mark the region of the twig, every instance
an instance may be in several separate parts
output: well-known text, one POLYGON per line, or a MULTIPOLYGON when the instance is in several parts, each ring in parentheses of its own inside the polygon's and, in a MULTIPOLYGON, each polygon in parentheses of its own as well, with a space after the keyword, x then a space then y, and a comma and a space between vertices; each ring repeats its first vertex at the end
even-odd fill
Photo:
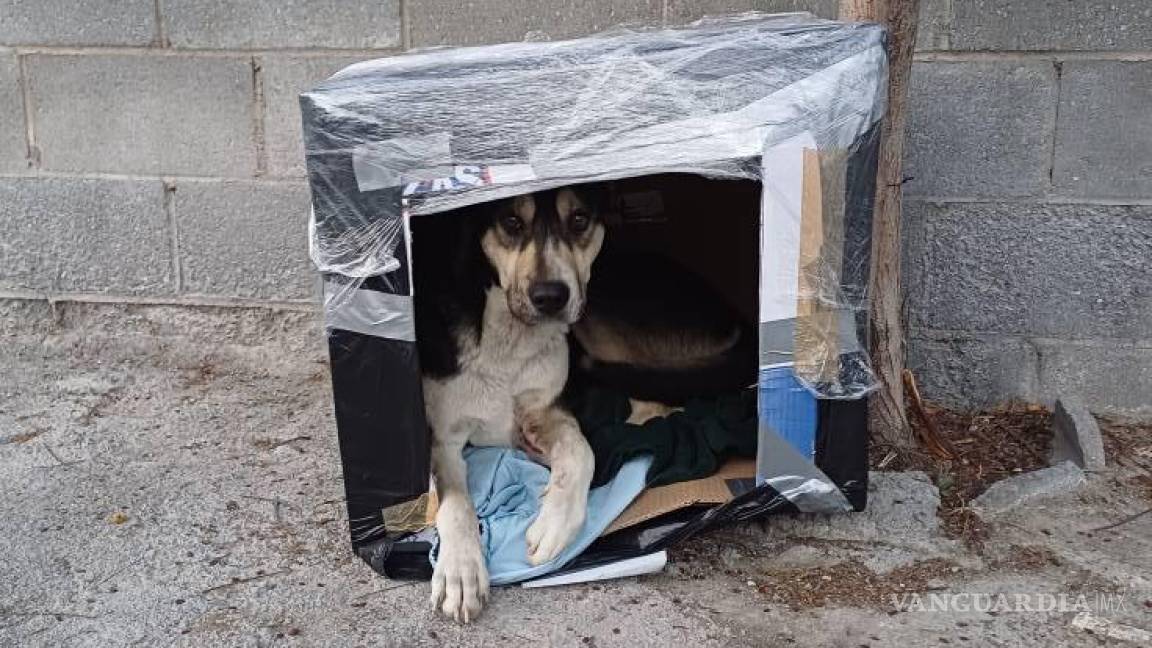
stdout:
POLYGON ((99 586, 123 572, 127 569, 136 565, 144 558, 142 556, 114 570, 106 576, 93 584, 93 586, 99 586))
POLYGON ((1015 430, 1010 426, 1004 426, 1001 430, 1010 436, 1029 454, 1041 465, 1047 464, 1046 458, 1042 456, 1040 452, 1036 450, 1017 434, 1015 430))
POLYGON ((273 507, 273 518, 276 523, 282 523, 281 506, 300 511, 297 507, 284 500, 277 498, 269 498, 257 496, 241 495, 242 498, 272 503, 273 507))
POLYGON ((1133 521, 1152 512, 1152 508, 1150 508, 1129 516, 1117 522, 1090 530, 1089 533, 1092 533, 1115 528, 1133 521))
POLYGON ((64 461, 59 457, 47 443, 41 440, 41 444, 52 458, 56 461, 58 465, 63 465, 64 461))
POLYGON ((917 386, 914 375, 906 368, 902 373, 903 382, 914 413, 923 423, 925 430, 919 435, 923 443, 931 453, 942 459, 951 460, 956 458, 956 452, 944 438, 927 412, 917 386))
POLYGON ((66 461, 53 466, 46 467, 47 469, 51 469, 84 463, 85 460, 73 460, 69 461, 66 461))
POLYGON ((211 592, 234 586, 285 574, 290 573, 291 569, 287 569, 263 574, 259 574, 251 577, 235 579, 229 582, 214 586, 202 591, 201 595, 207 594, 211 592))
POLYGON ((96 616, 78 613, 55 611, 19 611, 1 610, 0 615, 12 616, 36 617, 41 616, 64 617, 75 618, 96 619, 96 616))
POLYGON ((311 440, 313 437, 306 435, 301 435, 294 437, 274 442, 267 445, 266 449, 270 450, 281 446, 290 444, 297 441, 304 441, 311 440))
POLYGON ((376 590, 374 590, 357 595, 352 599, 356 600, 360 600, 376 594, 414 585, 423 581, 414 581, 416 580, 393 585, 376 590))
MULTIPOLYGON (((4 630, 29 622, 33 617, 26 617, 20 618, 11 623, 0 625, 0 630, 4 630)), ((36 634, 34 631, 32 634, 36 634)))

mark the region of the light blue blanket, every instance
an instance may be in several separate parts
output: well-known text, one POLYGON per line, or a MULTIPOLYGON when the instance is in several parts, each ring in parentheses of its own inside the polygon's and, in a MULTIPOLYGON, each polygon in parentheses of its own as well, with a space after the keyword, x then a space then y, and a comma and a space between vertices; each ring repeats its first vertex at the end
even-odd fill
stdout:
MULTIPOLYGON (((587 516, 584 526, 573 542, 551 562, 534 567, 528 562, 525 533, 539 512, 541 496, 551 476, 548 468, 534 462, 523 451, 505 448, 469 446, 464 451, 470 492, 480 523, 482 549, 486 558, 491 585, 509 584, 541 576, 558 570, 586 549, 625 509, 643 491, 651 458, 646 456, 636 458, 623 465, 612 481, 589 491, 587 516)), ((438 540, 431 552, 431 562, 435 565, 438 549, 438 540)))

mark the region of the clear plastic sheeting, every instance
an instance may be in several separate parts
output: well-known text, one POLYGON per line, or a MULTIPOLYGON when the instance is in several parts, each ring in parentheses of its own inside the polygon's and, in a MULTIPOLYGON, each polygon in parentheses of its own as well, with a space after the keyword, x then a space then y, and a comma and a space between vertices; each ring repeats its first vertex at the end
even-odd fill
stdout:
POLYGON ((365 280, 383 291, 403 295, 411 293, 405 234, 406 218, 558 186, 673 171, 763 182, 765 238, 761 312, 762 363, 795 363, 797 376, 819 397, 854 398, 872 389, 874 380, 862 352, 870 223, 851 219, 853 203, 871 203, 872 173, 854 173, 851 159, 868 141, 885 108, 886 64, 883 29, 877 25, 836 23, 801 14, 774 15, 748 14, 674 29, 617 30, 573 41, 523 43, 414 53, 352 65, 301 97, 308 171, 313 189, 310 255, 319 271, 340 277, 325 294, 329 312, 342 308, 365 280), (772 158, 779 153, 796 164, 783 170, 772 158))
POLYGON ((353 65, 301 96, 307 169, 312 190, 311 257, 323 276, 335 408, 353 546, 375 569, 392 577, 428 577, 427 534, 412 532, 412 505, 428 493, 430 436, 424 415, 414 312, 411 218, 569 184, 605 183, 611 191, 646 182, 641 207, 664 204, 665 193, 683 205, 686 240, 722 240, 696 234, 726 231, 753 244, 759 221, 758 257, 694 248, 698 265, 721 281, 722 260, 749 261, 727 292, 747 297, 745 318, 759 323, 758 450, 756 484, 726 503, 706 510, 686 509, 599 539, 576 563, 652 553, 711 526, 785 510, 828 513, 864 508, 867 490, 867 394, 876 385, 866 352, 872 211, 879 126, 885 107, 887 76, 884 30, 878 25, 837 23, 802 14, 749 14, 671 29, 621 29, 577 40, 424 51, 353 65), (754 182, 713 183, 660 179, 660 174, 686 174, 754 182), (742 218, 751 230, 708 228, 734 227, 742 218))

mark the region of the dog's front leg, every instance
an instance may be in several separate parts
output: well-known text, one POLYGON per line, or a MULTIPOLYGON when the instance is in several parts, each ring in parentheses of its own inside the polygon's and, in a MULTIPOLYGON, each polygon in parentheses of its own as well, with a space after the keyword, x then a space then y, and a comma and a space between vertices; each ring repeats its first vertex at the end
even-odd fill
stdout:
POLYGON ((484 558, 481 551, 477 518, 467 487, 465 462, 462 455, 463 443, 446 442, 436 439, 433 445, 432 459, 439 505, 436 517, 436 525, 440 542, 437 562, 433 573, 431 601, 434 607, 439 606, 445 615, 466 623, 477 616, 488 596, 489 580, 484 558))
POLYGON ((529 562, 535 565, 543 564, 553 559, 570 544, 583 526, 586 515, 588 493, 594 469, 594 456, 574 417, 569 412, 550 404, 542 405, 529 397, 518 402, 517 421, 526 440, 538 447, 551 469, 550 479, 542 499, 539 514, 526 533, 529 562))

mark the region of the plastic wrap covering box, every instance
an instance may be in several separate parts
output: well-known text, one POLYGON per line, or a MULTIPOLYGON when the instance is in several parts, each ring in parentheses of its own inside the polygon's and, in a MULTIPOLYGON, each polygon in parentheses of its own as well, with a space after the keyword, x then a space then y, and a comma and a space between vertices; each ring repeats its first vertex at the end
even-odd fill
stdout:
MULTIPOLYGON (((375 569, 391 576, 427 576, 427 544, 419 529, 429 486, 429 433, 424 416, 413 309, 410 219, 463 206, 575 183, 621 181, 659 174, 681 174, 756 182, 759 190, 760 437, 756 484, 722 506, 668 516, 609 535, 584 554, 583 562, 656 550, 705 527, 775 511, 837 512, 863 508, 866 491, 866 396, 875 384, 866 353, 870 234, 879 123, 885 108, 887 77, 884 29, 877 25, 833 23, 802 14, 772 16, 749 14, 674 29, 617 30, 578 40, 425 51, 352 65, 301 96, 307 168, 312 191, 311 256, 325 282, 325 306, 335 402, 353 546, 375 569)), ((699 228, 724 227, 717 219, 700 217, 699 228)))

